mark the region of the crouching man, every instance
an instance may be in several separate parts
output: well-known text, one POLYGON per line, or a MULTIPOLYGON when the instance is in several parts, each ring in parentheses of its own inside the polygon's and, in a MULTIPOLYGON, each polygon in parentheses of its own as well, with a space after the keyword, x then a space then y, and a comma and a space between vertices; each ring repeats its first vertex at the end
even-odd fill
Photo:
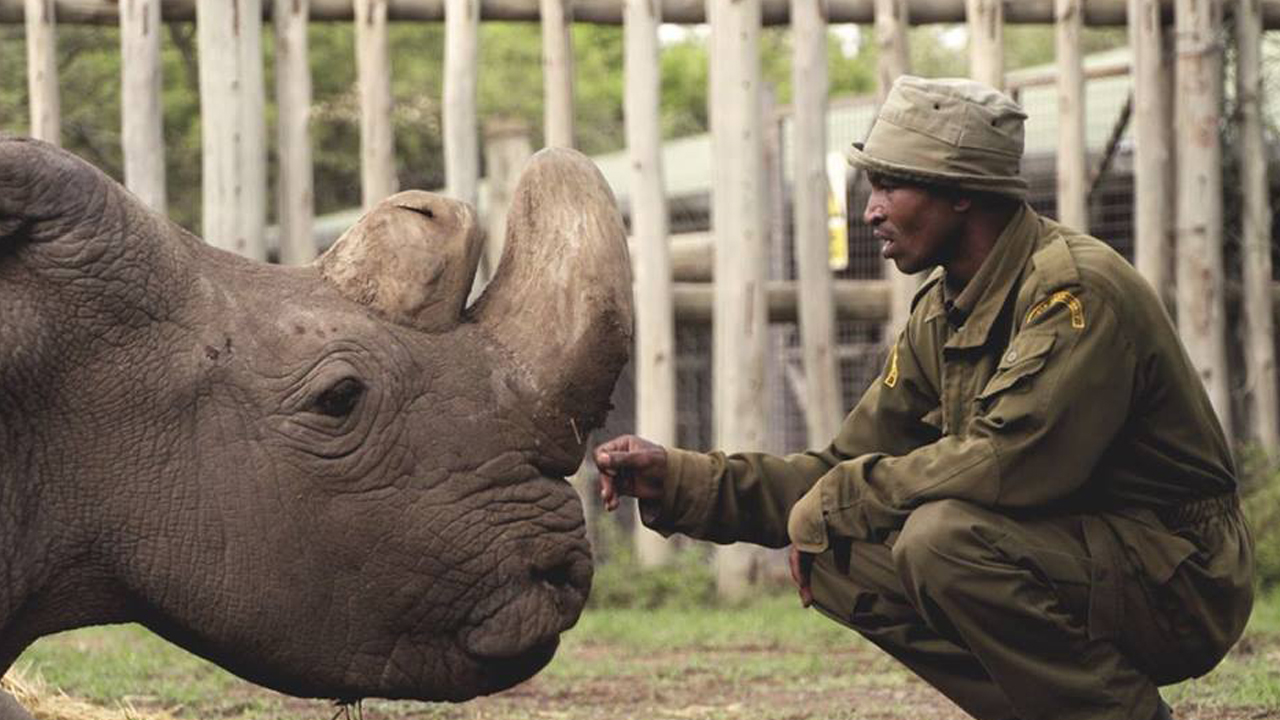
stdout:
POLYGON ((643 521, 652 529, 720 542, 746 541, 772 547, 791 545, 792 571, 803 602, 864 635, 974 716, 986 720, 1141 720, 1171 717, 1156 688, 1210 671, 1244 629, 1252 601, 1252 545, 1239 508, 1233 460, 1204 388, 1155 292, 1124 259, 1105 244, 1036 214, 1024 201, 1028 184, 1019 175, 1025 114, 1009 97, 972 81, 902 78, 894 85, 867 138, 848 158, 868 176, 873 190, 863 213, 885 255, 909 275, 933 268, 883 369, 826 449, 788 456, 687 452, 624 435, 595 451, 605 506, 615 508, 621 495, 639 497, 643 521))

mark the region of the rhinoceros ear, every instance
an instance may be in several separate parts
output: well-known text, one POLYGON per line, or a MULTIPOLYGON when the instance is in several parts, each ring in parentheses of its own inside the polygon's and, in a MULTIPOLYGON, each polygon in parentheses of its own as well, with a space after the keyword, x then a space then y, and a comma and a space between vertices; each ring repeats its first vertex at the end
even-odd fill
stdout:
MULTIPOLYGON (((192 286, 189 250, 200 246, 198 240, 149 209, 103 172, 67 151, 34 139, 0 134, 0 345, 12 349, 25 344, 11 341, 25 333, 46 333, 55 328, 63 343, 104 341, 103 328, 109 328, 112 343, 124 343, 123 335, 172 317, 184 301, 184 291, 192 286)), ((0 351, 0 365, 4 365, 5 353, 0 351)))
POLYGON ((128 274, 143 271, 172 274, 171 256, 177 246, 195 244, 199 241, 161 216, 152 212, 117 182, 86 161, 54 145, 30 138, 0 134, 0 254, 18 253, 25 246, 40 246, 26 257, 38 266, 56 268, 63 273, 77 270, 107 279, 114 273, 128 274))
POLYGON ((405 191, 384 200, 367 213, 315 262, 323 276, 349 299, 362 304, 388 320, 428 332, 445 332, 459 323, 482 249, 482 235, 475 213, 468 205, 423 191, 405 191))
POLYGON ((0 134, 0 251, 13 252, 19 244, 40 239, 34 235, 38 229, 47 236, 47 224, 66 214, 69 199, 68 194, 57 190, 61 185, 69 194, 84 183, 85 177, 93 172, 85 163, 51 145, 29 138, 0 134))

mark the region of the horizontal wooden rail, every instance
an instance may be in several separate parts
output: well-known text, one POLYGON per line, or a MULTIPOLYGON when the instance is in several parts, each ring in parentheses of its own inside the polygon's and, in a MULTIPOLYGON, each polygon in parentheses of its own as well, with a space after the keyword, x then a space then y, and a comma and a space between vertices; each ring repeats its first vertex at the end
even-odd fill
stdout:
MULTIPOLYGON (((677 234, 669 236, 672 277, 674 281, 682 281, 703 282, 711 280, 714 257, 713 239, 709 232, 692 232, 677 234)), ((639 254, 632 238, 628 238, 630 255, 634 263, 639 254)))
MULTIPOLYGON (((884 280, 835 280, 833 290, 833 299, 837 317, 842 320, 858 320, 872 322, 883 322, 888 319, 890 296, 889 282, 884 280)), ((675 282, 674 287, 675 313, 678 322, 695 323, 708 323, 712 322, 714 286, 709 282, 675 282)), ((796 322, 797 314, 796 282, 790 281, 769 281, 767 289, 769 321, 775 323, 796 322)), ((1276 314, 1280 317, 1280 282, 1273 285, 1273 301, 1276 314)))
MULTIPOLYGON (((833 289, 833 296, 837 317, 842 319, 882 322, 889 316, 889 284, 883 280, 836 280, 833 289)), ((712 283, 694 283, 678 282, 673 285, 675 313, 678 322, 695 323, 710 323, 713 317, 714 287, 712 283)), ((797 295, 795 281, 770 281, 766 286, 769 322, 797 322, 797 295)))
MULTIPOLYGON (((62 23, 114 24, 118 22, 119 0, 55 0, 57 20, 62 23)), ((960 23, 965 21, 965 0, 909 0, 909 17, 912 24, 960 23)), ((481 19, 488 20, 536 21, 539 17, 539 0, 481 0, 481 19)), ((445 0, 388 0, 388 16, 390 20, 438 21, 443 19, 445 0)), ((1004 4, 1004 21, 1017 24, 1049 24, 1054 21, 1053 0, 1020 0, 1004 4)), ((572 5, 574 21, 601 24, 621 24, 623 3, 619 0, 575 0, 572 5)), ((1084 23, 1093 26, 1122 26, 1126 24, 1126 0, 1090 0, 1085 4, 1084 23)), ((829 22, 870 24, 874 21, 874 0, 828 0, 829 22)), ((663 22, 693 24, 706 22, 704 0, 659 0, 663 22)), ((352 0, 311 0, 311 19, 319 21, 349 21, 353 18, 352 0)), ((162 15, 166 21, 192 21, 195 15, 195 0, 163 0, 162 15)), ((763 0, 763 22, 772 25, 789 23, 791 0, 763 0)), ((0 0, 0 22, 17 23, 23 20, 23 0, 0 0)), ((1266 29, 1280 28, 1280 0, 1262 0, 1261 14, 1266 29)), ((1163 0, 1164 14, 1172 18, 1174 0, 1163 0)), ((269 17, 272 3, 264 3, 264 15, 269 17)))

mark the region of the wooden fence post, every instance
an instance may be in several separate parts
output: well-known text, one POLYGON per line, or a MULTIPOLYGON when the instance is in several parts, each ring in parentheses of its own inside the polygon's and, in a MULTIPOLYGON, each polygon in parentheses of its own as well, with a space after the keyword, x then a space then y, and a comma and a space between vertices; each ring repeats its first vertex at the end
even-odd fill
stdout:
POLYGON ((203 194, 203 233, 207 243, 258 260, 265 260, 266 171, 264 89, 261 42, 261 0, 198 0, 197 21, 203 148, 202 186, 203 194))
POLYGON ((1244 330, 1243 345, 1245 353, 1246 385, 1250 395, 1250 434, 1275 457, 1280 451, 1280 411, 1278 407, 1274 323, 1272 298, 1271 216, 1267 176, 1267 153, 1263 134, 1261 64, 1262 27, 1259 0, 1239 0, 1235 8, 1237 51, 1237 100, 1239 104, 1240 136, 1239 152, 1243 201, 1242 251, 1244 330))
POLYGON ((487 199, 485 216, 481 221, 486 230, 488 241, 485 248, 486 262, 491 269, 497 268, 505 244, 506 220, 515 188, 522 170, 533 154, 529 127, 521 120, 495 119, 487 123, 485 130, 485 163, 487 171, 486 193, 487 199))
MULTIPOLYGON (((907 0, 876 0, 876 38, 879 51, 877 73, 878 80, 877 93, 879 103, 883 103, 896 79, 909 72, 909 51, 907 39, 907 30, 909 26, 909 4, 907 0)), ((920 275, 912 276, 900 272, 891 260, 882 260, 884 277, 889 281, 891 289, 891 310, 888 322, 884 326, 883 337, 886 347, 895 343, 899 332, 906 326, 911 307, 911 302, 924 276, 920 275)), ((861 212, 861 208, 848 208, 847 213, 861 212)))
POLYGON ((829 264, 828 197, 830 192, 825 167, 829 81, 826 9, 825 0, 792 0, 793 66, 793 123, 794 247, 797 277, 801 295, 799 299, 799 322, 804 372, 804 402, 808 447, 823 447, 835 437, 844 413, 835 348, 835 321, 832 300, 832 275, 829 264))
POLYGON ((570 26, 572 19, 570 0, 540 0, 543 61, 545 146, 574 147, 573 53, 570 26))
POLYGON ((160 58, 161 30, 160 0, 124 0, 120 10, 120 30, 122 65, 121 96, 121 130, 125 186, 149 207, 164 215, 167 210, 166 178, 163 129, 162 74, 160 58))
POLYGON ((1179 149, 1177 205, 1177 315, 1179 331, 1188 352, 1208 390, 1209 398, 1229 439, 1233 436, 1225 340, 1225 311, 1222 246, 1221 147, 1218 132, 1222 94, 1222 57, 1217 34, 1222 28, 1222 8, 1217 0, 1176 0, 1177 55, 1177 145, 1179 149))
POLYGON ((966 15, 969 32, 970 74, 972 78, 997 89, 1003 89, 1004 84, 1003 41, 1004 9, 1002 0, 966 0, 966 15))
POLYGON ((1058 76, 1057 218, 1067 226, 1086 232, 1088 228, 1085 116, 1085 86, 1080 38, 1083 24, 1083 0, 1055 0, 1056 20, 1056 47, 1058 76))
POLYGON ((24 11, 26 33, 30 122, 30 136, 55 144, 60 144, 60 104, 58 82, 56 42, 55 0, 25 0, 24 11))
POLYGON ((1172 307, 1171 259, 1173 252, 1169 240, 1170 225, 1166 211, 1172 187, 1172 156, 1169 143, 1172 126, 1166 89, 1168 85, 1168 64, 1165 60, 1160 0, 1129 0, 1129 39, 1133 54, 1132 70, 1134 103, 1134 180, 1135 266, 1163 299, 1167 307, 1172 307))
MULTIPOLYGON (((477 104, 480 2, 476 0, 444 0, 445 14, 445 43, 442 122, 446 194, 453 198, 476 206, 478 202, 479 149, 477 104)), ((475 278, 473 295, 487 284, 494 269, 482 260, 475 278)))
POLYGON ((368 210, 381 200, 395 193, 398 185, 394 155, 394 133, 392 123, 391 69, 388 49, 387 0, 355 0, 356 16, 356 37, 361 110, 361 142, 362 202, 364 209, 368 210))
MULTIPOLYGON (((663 179, 660 119, 660 59, 657 34, 660 17, 655 14, 659 6, 649 0, 624 0, 625 128, 630 167, 630 216, 634 250, 636 327, 635 349, 636 433, 666 447, 677 444, 674 310, 671 257, 668 232, 668 210, 663 179)), ((670 542, 636 522, 633 540, 638 560, 644 567, 665 563, 671 554, 670 542)))
POLYGON ((279 230, 279 259, 282 264, 298 265, 308 263, 315 257, 317 249, 313 236, 314 214, 314 185, 312 152, 309 128, 312 98, 312 82, 309 64, 308 29, 310 0, 274 0, 275 60, 276 74, 278 175, 277 180, 277 210, 279 230))
MULTIPOLYGON (((712 226, 715 237, 715 316, 713 332, 713 398, 716 445, 730 451, 760 449, 764 442, 764 359, 768 340, 765 295, 766 267, 764 221, 761 77, 759 50, 762 0, 708 0, 707 12, 710 19, 710 119, 713 151, 712 226)), ((739 544, 717 548, 717 585, 722 597, 741 598, 747 591, 754 555, 750 546, 739 544)))

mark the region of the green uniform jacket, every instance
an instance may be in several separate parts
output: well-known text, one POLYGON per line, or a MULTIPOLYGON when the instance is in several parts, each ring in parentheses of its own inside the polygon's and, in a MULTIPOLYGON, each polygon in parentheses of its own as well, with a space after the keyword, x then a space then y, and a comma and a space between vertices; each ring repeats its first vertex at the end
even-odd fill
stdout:
MULTIPOLYGON (((670 451, 664 499, 641 504, 645 523, 664 533, 678 532, 719 542, 748 541, 778 548, 792 542, 805 552, 823 552, 833 539, 883 542, 918 505, 941 499, 958 499, 1010 514, 1106 513, 1112 530, 1149 577, 1162 581, 1196 550, 1196 538, 1175 531, 1157 518, 1199 499, 1235 496, 1235 472, 1228 446, 1202 384, 1157 296, 1131 265, 1106 244, 1039 216, 1025 204, 1015 215, 976 276, 958 297, 950 297, 940 268, 917 294, 908 324, 890 354, 884 370, 848 416, 837 439, 823 451, 781 456, 670 451)), ((1252 567, 1235 553, 1225 571, 1238 578, 1252 567)))

